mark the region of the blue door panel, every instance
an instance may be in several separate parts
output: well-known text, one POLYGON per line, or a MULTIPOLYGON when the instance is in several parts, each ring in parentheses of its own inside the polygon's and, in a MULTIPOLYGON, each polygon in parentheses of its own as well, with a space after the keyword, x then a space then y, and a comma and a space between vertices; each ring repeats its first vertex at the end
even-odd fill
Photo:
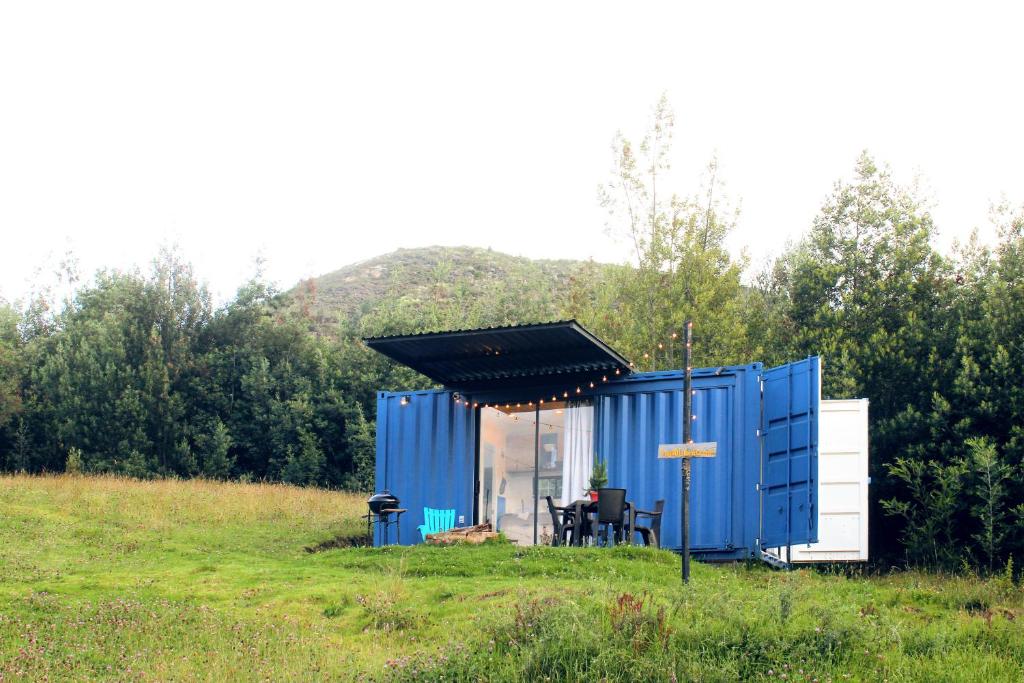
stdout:
POLYGON ((767 370, 763 374, 763 393, 762 510, 762 531, 761 540, 763 548, 817 542, 818 444, 818 419, 820 384, 820 365, 817 356, 767 370))

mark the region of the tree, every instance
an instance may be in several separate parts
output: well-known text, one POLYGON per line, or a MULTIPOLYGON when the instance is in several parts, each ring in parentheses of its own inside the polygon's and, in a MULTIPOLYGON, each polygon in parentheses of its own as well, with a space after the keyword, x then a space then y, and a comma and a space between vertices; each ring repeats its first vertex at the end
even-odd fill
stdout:
POLYGON ((599 188, 599 200, 610 216, 606 228, 629 245, 631 258, 624 265, 602 271, 605 277, 594 280, 595 267, 576 278, 567 311, 614 344, 643 369, 681 366, 681 345, 673 341, 688 319, 696 320, 699 343, 695 345, 695 363, 705 365, 747 362, 751 349, 743 313, 745 294, 741 281, 746 259, 733 259, 724 241, 736 222, 736 213, 723 197, 717 160, 710 161, 705 186, 690 198, 664 188, 669 176, 674 113, 664 95, 655 106, 649 130, 637 146, 619 133, 613 142, 614 166, 610 181, 599 188))
POLYGON ((219 418, 215 418, 212 430, 203 442, 202 463, 202 476, 213 479, 225 479, 230 476, 235 459, 229 454, 232 443, 231 435, 227 427, 219 418))
POLYGON ((933 461, 905 458, 899 458, 887 466, 890 475, 905 487, 905 495, 882 500, 881 505, 886 514, 901 518, 904 523, 902 540, 908 562, 912 565, 951 569, 955 568, 961 557, 956 528, 956 515, 960 506, 966 465, 963 460, 947 465, 933 461))
POLYGON ((301 429, 299 435, 299 446, 287 445, 286 450, 285 460, 282 470, 281 479, 285 482, 298 485, 309 485, 316 484, 322 478, 325 461, 324 455, 314 434, 305 429, 301 429))
POLYGON ((22 351, 21 339, 17 328, 18 320, 18 313, 5 302, 0 299, 0 466, 4 465, 4 455, 10 452, 14 444, 16 422, 22 410, 22 403, 20 387, 21 371, 20 363, 22 351))
POLYGON ((1006 505, 1007 491, 1006 482, 1010 478, 1012 471, 1008 465, 1000 461, 995 445, 986 437, 975 437, 967 440, 973 480, 972 489, 974 501, 970 512, 981 528, 973 536, 980 550, 989 574, 993 571, 1009 529, 1008 519, 1009 511, 1006 505))
MULTIPOLYGON (((768 309, 785 317, 768 329, 775 334, 770 343, 791 358, 818 354, 824 359, 823 398, 865 396, 871 399, 871 440, 873 488, 881 498, 896 497, 904 488, 909 464, 921 465, 935 458, 937 468, 951 466, 959 451, 953 447, 936 454, 932 448, 934 431, 943 429, 945 423, 935 412, 946 400, 943 394, 955 373, 954 354, 956 330, 950 314, 951 282, 949 265, 930 247, 934 229, 929 213, 911 189, 897 184, 886 167, 879 167, 866 152, 857 159, 852 180, 838 182, 815 219, 808 235, 777 261, 760 288, 768 309)), ((873 514, 873 540, 891 548, 896 541, 898 531, 873 514)), ((938 470, 928 470, 940 480, 938 470)))
POLYGON ((177 460, 181 440, 186 436, 187 384, 195 357, 195 345, 211 314, 209 295, 178 255, 166 250, 155 260, 148 278, 139 273, 100 272, 91 286, 83 287, 54 319, 47 334, 34 336, 26 353, 30 370, 26 395, 32 412, 33 469, 63 469, 68 447, 80 448, 88 470, 158 474, 187 474, 189 465, 177 460))

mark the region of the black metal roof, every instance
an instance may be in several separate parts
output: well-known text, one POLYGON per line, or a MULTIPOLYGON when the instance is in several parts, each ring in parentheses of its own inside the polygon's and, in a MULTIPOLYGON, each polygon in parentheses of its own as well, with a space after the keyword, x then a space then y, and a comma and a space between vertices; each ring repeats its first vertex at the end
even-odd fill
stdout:
POLYGON ((463 389, 488 388, 497 385, 538 385, 556 382, 574 382, 593 378, 595 374, 620 372, 627 375, 632 369, 628 361, 574 320, 545 323, 370 338, 363 339, 369 347, 447 387, 463 389))

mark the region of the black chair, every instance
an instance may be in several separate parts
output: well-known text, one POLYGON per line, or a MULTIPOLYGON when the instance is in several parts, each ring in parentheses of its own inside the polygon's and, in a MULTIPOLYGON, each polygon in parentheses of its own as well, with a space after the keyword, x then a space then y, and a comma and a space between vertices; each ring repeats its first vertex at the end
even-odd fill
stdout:
POLYGON ((665 499, 660 499, 655 502, 655 507, 654 511, 648 511, 637 509, 635 515, 635 520, 649 520, 648 526, 638 526, 634 525, 633 531, 642 535, 644 545, 660 548, 660 537, 661 533, 660 529, 665 503, 665 499))
POLYGON ((552 519, 553 530, 552 539, 552 546, 559 546, 567 543, 565 538, 571 533, 575 539, 576 533, 576 520, 571 508, 555 506, 552 496, 546 496, 547 505, 552 519))
POLYGON ((607 546, 609 540, 608 529, 612 530, 614 542, 619 542, 623 539, 624 519, 626 508, 626 489, 610 488, 600 488, 598 492, 597 511, 593 526, 594 543, 599 544, 602 538, 607 546))

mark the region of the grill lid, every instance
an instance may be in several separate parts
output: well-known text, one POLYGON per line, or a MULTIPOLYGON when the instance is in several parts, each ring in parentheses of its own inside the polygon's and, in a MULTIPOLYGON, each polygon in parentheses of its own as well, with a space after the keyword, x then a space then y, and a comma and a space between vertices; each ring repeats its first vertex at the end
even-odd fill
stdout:
POLYGON ((379 514, 382 509, 390 509, 397 508, 399 504, 399 499, 388 491, 384 490, 371 496, 367 501, 370 511, 375 514, 379 514))

